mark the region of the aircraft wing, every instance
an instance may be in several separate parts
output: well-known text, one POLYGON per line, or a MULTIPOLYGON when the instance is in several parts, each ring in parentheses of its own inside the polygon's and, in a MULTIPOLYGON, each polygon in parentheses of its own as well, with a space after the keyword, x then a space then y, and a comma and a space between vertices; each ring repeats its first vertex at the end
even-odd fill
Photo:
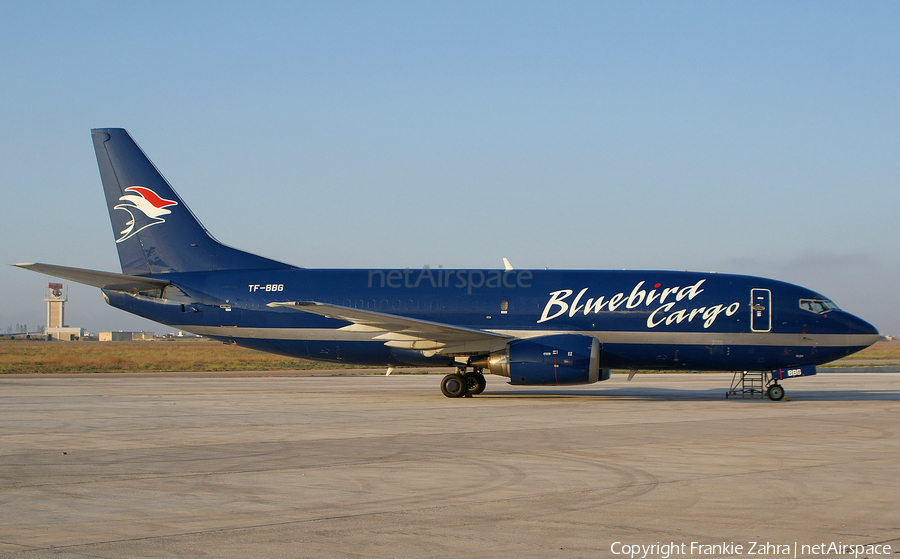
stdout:
POLYGON ((13 266, 69 280, 103 289, 136 293, 141 291, 160 290, 170 285, 171 281, 154 278, 139 276, 133 276, 115 273, 60 266, 40 263, 18 263, 13 266))
POLYGON ((428 351, 445 355, 475 355, 502 349, 513 338, 484 330, 468 328, 435 322, 311 301, 298 301, 294 302, 273 302, 266 306, 293 309, 353 323, 340 329, 346 331, 372 332, 374 339, 382 339, 388 347, 403 349, 428 351))

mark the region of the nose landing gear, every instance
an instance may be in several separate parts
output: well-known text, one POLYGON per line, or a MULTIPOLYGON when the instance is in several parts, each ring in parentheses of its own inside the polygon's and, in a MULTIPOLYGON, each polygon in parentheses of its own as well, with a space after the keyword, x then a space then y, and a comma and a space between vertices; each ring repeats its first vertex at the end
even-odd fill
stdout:
POLYGON ((465 372, 465 368, 460 367, 456 373, 449 374, 444 377, 441 382, 441 390, 444 395, 451 398, 466 397, 482 393, 486 387, 486 381, 481 368, 474 368, 473 371, 465 372))
POLYGON ((775 384, 771 384, 767 390, 767 395, 769 399, 775 401, 779 401, 783 399, 785 395, 784 387, 776 383, 775 384))

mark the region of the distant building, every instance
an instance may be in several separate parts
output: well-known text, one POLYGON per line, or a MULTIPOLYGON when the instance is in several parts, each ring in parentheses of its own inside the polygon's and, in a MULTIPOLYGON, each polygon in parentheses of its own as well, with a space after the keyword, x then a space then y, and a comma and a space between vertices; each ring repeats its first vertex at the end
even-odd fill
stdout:
POLYGON ((99 341, 104 342, 137 341, 149 341, 157 339, 154 332, 128 332, 118 331, 116 332, 100 332, 98 336, 99 341))
POLYGON ((120 332, 99 332, 98 337, 99 342, 123 341, 131 341, 131 332, 120 332))
POLYGON ((84 332, 82 328, 76 327, 59 327, 51 328, 47 327, 44 332, 47 338, 62 341, 76 341, 82 338, 84 332))

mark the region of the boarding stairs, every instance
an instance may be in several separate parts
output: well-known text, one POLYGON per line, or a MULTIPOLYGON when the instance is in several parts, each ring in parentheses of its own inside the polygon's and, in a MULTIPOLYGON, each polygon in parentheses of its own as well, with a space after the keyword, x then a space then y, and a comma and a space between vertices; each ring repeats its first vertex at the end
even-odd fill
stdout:
POLYGON ((764 371, 743 371, 734 373, 731 386, 726 394, 726 398, 732 397, 751 398, 763 398, 766 394, 766 390, 771 381, 769 373, 764 371))

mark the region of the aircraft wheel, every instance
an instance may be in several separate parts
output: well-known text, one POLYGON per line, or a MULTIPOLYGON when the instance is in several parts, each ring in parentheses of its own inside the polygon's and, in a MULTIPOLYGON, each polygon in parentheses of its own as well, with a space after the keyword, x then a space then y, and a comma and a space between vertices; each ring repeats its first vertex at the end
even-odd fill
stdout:
POLYGON ((486 382, 485 378, 481 373, 475 372, 468 372, 464 376, 469 394, 480 394, 486 389, 486 382))
POLYGON ((442 393, 447 397, 452 398, 456 398, 464 396, 467 391, 467 386, 463 376, 457 373, 447 375, 442 379, 441 388, 442 393))
POLYGON ((784 390, 782 386, 777 384, 774 384, 767 389, 767 395, 769 399, 775 401, 779 401, 783 399, 785 394, 784 390))

